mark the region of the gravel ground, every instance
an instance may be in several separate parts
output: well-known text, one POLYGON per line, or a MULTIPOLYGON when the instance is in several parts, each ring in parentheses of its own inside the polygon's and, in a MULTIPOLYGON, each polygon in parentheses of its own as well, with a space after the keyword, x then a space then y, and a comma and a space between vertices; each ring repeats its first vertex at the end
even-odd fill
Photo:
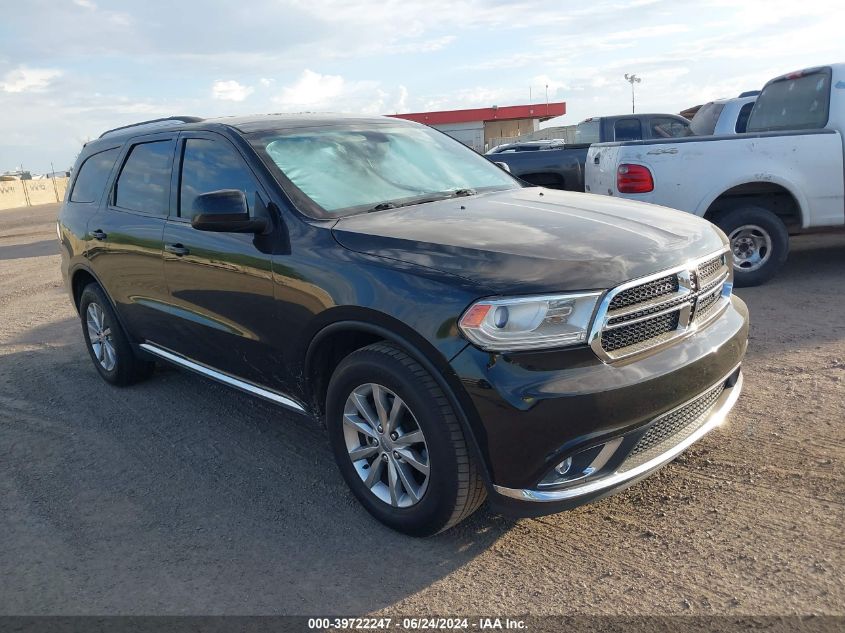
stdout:
POLYGON ((845 381, 845 234, 796 238, 789 264, 779 277, 764 287, 738 291, 750 306, 753 322, 744 393, 728 422, 658 474, 616 496, 570 512, 537 519, 513 521, 483 510, 453 531, 424 541, 403 537, 377 525, 351 498, 334 466, 323 433, 307 421, 186 372, 162 367, 151 380, 126 390, 109 387, 98 377, 85 351, 78 321, 61 284, 54 224, 56 205, 0 213, 0 614, 361 614, 369 612, 411 615, 482 614, 844 614, 845 381))

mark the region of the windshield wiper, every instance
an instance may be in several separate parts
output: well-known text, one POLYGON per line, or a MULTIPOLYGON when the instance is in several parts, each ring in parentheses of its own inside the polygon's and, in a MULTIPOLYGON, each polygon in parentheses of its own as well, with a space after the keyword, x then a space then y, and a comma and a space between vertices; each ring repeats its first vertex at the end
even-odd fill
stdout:
POLYGON ((464 197, 476 195, 477 191, 471 188, 462 188, 450 191, 447 191, 427 197, 423 197, 411 198, 401 202, 389 202, 391 201, 382 202, 368 209, 367 212, 375 212, 403 207, 436 202, 456 197, 464 197))
POLYGON ((367 210, 367 212, 373 212, 386 210, 398 207, 397 205, 391 202, 383 202, 374 206, 367 210))

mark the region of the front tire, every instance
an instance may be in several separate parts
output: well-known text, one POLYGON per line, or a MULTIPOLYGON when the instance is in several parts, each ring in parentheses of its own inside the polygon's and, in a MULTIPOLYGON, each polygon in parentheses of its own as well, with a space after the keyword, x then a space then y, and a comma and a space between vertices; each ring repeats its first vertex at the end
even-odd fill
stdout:
POLYGON ((455 412, 446 396, 431 375, 418 363, 398 347, 385 343, 377 343, 351 353, 341 362, 332 376, 327 392, 326 419, 331 446, 341 474, 355 496, 374 517, 395 530, 414 536, 429 536, 450 528, 472 514, 486 498, 486 491, 455 412))
POLYGON ((734 283, 739 287, 744 287, 760 285, 771 279, 787 260, 789 249, 789 236, 785 225, 779 217, 765 208, 754 206, 746 206, 723 212, 716 216, 715 222, 729 238, 734 262, 734 283))
POLYGON ((129 385, 149 377, 154 368, 154 363, 137 358, 127 337, 123 330, 113 309, 102 288, 97 283, 91 283, 84 288, 80 296, 79 311, 85 343, 93 363, 101 377, 111 384, 119 386, 129 385))

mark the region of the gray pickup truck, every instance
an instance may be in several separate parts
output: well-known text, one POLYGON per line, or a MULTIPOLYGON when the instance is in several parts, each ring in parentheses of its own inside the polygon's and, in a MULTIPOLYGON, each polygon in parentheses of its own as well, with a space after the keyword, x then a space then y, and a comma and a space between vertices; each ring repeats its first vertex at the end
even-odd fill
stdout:
POLYGON ((552 142, 542 143, 537 141, 502 145, 493 148, 485 155, 492 161, 505 165, 513 175, 531 184, 557 189, 584 192, 585 188, 584 177, 587 153, 591 144, 601 142, 664 139, 692 136, 690 121, 678 115, 668 114, 633 114, 604 117, 593 117, 580 122, 576 127, 576 143, 563 146, 552 142))

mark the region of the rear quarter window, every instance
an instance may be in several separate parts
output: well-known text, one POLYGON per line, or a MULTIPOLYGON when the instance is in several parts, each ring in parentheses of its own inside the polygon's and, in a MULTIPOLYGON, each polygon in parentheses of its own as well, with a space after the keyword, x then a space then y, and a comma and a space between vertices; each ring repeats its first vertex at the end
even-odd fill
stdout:
POLYGON ((821 129, 827 124, 829 113, 831 74, 831 68, 823 68, 811 72, 785 76, 769 82, 763 89, 754 106, 748 122, 747 132, 755 132, 784 130, 821 129))
POLYGON ((70 202, 91 203, 99 200, 105 188, 110 174, 118 155, 119 147, 94 154, 86 159, 80 167, 69 198, 70 202))

